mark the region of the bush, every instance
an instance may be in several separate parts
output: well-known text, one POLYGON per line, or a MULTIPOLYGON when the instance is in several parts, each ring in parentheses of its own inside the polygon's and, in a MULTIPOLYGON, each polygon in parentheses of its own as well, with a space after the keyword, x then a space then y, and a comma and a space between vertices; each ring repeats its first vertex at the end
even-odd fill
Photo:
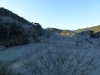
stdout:
POLYGON ((32 35, 34 43, 35 42, 39 42, 41 37, 42 37, 43 33, 43 30, 40 24, 38 23, 34 23, 33 26, 35 31, 34 31, 32 35))
POLYGON ((11 68, 9 63, 0 62, 0 75, 25 75, 27 74, 17 72, 13 70, 11 69, 13 68, 11 68))
POLYGON ((100 38, 100 32, 98 32, 94 34, 95 39, 96 38, 100 38))
POLYGON ((8 39, 9 35, 9 30, 5 24, 1 22, 0 23, 0 41, 3 41, 8 39))
MULTIPOLYGON (((23 28, 21 23, 16 23, 16 22, 9 24, 11 23, 4 23, 0 22, 0 45, 10 45, 8 46, 12 45, 16 45, 25 44, 29 42, 29 37, 32 35, 28 35, 31 33, 28 31, 27 31, 23 28)), ((28 28, 28 30, 29 30, 29 29, 28 28)))
POLYGON ((0 62, 0 75, 14 75, 14 73, 12 69, 11 70, 11 66, 10 68, 8 63, 6 63, 0 62))
POLYGON ((80 32, 75 34, 75 37, 78 37, 83 38, 83 37, 88 39, 93 38, 94 38, 94 31, 89 30, 87 31, 80 32))
POLYGON ((41 25, 38 23, 33 23, 38 25, 34 26, 34 28, 36 31, 36 33, 39 34, 37 35, 41 37, 43 32, 41 25))

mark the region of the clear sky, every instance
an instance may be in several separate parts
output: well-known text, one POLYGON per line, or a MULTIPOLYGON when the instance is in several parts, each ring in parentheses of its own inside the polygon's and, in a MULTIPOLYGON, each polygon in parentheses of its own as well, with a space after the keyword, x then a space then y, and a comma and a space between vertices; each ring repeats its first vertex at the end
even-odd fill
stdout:
POLYGON ((41 24, 43 28, 53 27, 55 28, 64 29, 68 29, 73 30, 81 28, 90 27, 98 25, 100 25, 100 0, 0 0, 0 7, 3 7, 10 10, 15 13, 31 22, 37 22, 41 24))

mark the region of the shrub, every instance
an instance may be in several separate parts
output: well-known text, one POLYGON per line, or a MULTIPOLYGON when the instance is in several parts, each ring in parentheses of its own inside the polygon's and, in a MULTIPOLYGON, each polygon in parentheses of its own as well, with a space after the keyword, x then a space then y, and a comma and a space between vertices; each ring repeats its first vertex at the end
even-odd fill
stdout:
POLYGON ((0 75, 25 75, 27 74, 17 72, 15 71, 11 68, 9 63, 0 62, 0 75))
POLYGON ((8 63, 6 63, 0 62, 0 75, 14 75, 14 73, 12 69, 11 70, 11 66, 10 68, 8 63))
POLYGON ((9 36, 9 30, 5 24, 1 22, 0 23, 0 41, 7 40, 7 39, 9 36))
POLYGON ((96 38, 100 38, 100 32, 98 32, 94 34, 95 39, 96 38))

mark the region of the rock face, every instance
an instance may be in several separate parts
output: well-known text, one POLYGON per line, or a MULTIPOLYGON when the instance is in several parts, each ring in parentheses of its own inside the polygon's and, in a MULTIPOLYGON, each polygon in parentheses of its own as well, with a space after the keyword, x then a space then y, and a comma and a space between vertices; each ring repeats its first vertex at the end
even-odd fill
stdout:
POLYGON ((5 46, 0 46, 0 51, 1 51, 6 49, 5 46))

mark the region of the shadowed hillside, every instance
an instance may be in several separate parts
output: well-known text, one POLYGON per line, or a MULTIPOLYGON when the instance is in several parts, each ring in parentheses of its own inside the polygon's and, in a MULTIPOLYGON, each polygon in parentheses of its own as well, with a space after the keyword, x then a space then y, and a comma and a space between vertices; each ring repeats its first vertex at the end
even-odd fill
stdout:
POLYGON ((28 43, 32 41, 37 42, 39 42, 40 39, 39 39, 42 35, 43 31, 41 25, 38 23, 31 23, 25 19, 19 16, 11 11, 8 10, 4 8, 0 8, 0 45, 9 45, 7 46, 12 45, 16 45, 28 43))

